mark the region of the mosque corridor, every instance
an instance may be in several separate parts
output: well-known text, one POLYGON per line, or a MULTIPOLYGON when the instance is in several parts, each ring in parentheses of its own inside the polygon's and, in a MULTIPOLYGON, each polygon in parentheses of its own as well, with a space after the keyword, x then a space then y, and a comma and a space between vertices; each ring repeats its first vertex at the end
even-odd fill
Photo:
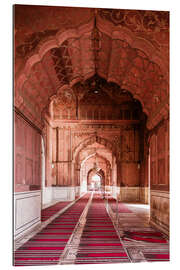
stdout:
POLYGON ((116 203, 116 200, 109 196, 104 199, 100 192, 88 192, 73 202, 63 202, 57 203, 47 208, 42 210, 42 225, 40 229, 28 235, 28 238, 24 237, 15 243, 14 266, 70 264, 85 264, 135 262, 158 261, 165 261, 169 260, 169 249, 168 238, 160 232, 149 226, 149 210, 147 205, 135 203, 116 203))
POLYGON ((169 11, 69 7, 56 6, 18 5, 13 6, 14 62, 13 128, 14 142, 13 157, 14 161, 13 168, 14 184, 13 188, 14 210, 13 215, 14 265, 59 265, 68 264, 72 265, 129 262, 169 261, 169 243, 167 237, 169 233, 170 179, 169 108, 169 11))

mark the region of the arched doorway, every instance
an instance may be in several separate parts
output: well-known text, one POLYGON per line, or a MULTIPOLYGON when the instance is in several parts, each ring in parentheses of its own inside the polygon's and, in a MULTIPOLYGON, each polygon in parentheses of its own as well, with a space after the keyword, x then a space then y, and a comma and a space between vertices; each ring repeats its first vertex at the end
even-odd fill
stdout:
MULTIPOLYGON (((67 17, 75 18, 71 26, 69 19, 67 24, 54 21, 54 28, 49 31, 46 16, 42 16, 39 30, 35 27, 36 21, 24 27, 24 34, 21 28, 21 24, 17 23, 15 49, 15 96, 14 103, 16 116, 20 117, 17 123, 17 135, 15 141, 15 192, 30 192, 35 189, 43 189, 43 198, 50 200, 54 196, 60 200, 68 200, 80 195, 81 187, 81 163, 78 157, 80 150, 96 142, 106 147, 114 156, 112 163, 108 185, 114 197, 119 192, 121 201, 136 200, 145 201, 147 189, 147 158, 145 154, 145 144, 150 132, 156 136, 152 141, 149 164, 149 183, 151 180, 151 209, 152 221, 169 227, 168 214, 165 210, 169 204, 169 168, 168 157, 169 153, 168 134, 168 126, 164 126, 167 131, 159 129, 161 125, 165 125, 164 121, 168 121, 169 103, 168 72, 167 44, 168 36, 165 30, 165 23, 161 32, 165 36, 161 39, 157 33, 159 26, 156 14, 157 24, 154 29, 147 29, 147 25, 142 24, 143 38, 136 31, 132 31, 122 24, 117 25, 101 17, 101 12, 96 10, 95 14, 97 21, 93 20, 91 11, 87 13, 83 11, 82 16, 71 16, 66 7, 67 17), (39 138, 44 128, 44 142, 46 147, 41 159, 39 138), (40 184, 40 170, 42 166, 42 188, 40 184), (24 126, 25 118, 31 126, 24 126), (31 47, 31 42, 35 37, 36 43, 31 47), (77 17, 81 18, 81 22, 78 22, 77 17), (146 30, 149 34, 146 40, 146 30), (27 134, 22 139, 23 133, 27 134)), ((27 212, 20 208, 16 208, 18 217, 27 212)), ((17 16, 26 12, 22 6, 22 12, 17 12, 17 16)), ((108 171, 104 169, 106 181, 108 171)), ((32 220, 36 220, 36 210, 32 220)), ((55 16, 63 20, 63 16, 55 16)), ((85 177, 87 187, 87 173, 85 177)), ((62 11, 61 7, 57 12, 62 11)), ((32 10, 26 13, 31 14, 32 10)), ((145 13, 141 13, 143 18, 145 13)), ((19 21, 27 16, 23 16, 19 21)))
MULTIPOLYGON (((93 189, 96 185, 94 186, 94 184, 91 185, 91 181, 96 180, 92 178, 96 175, 98 175, 101 178, 100 189, 106 190, 105 189, 108 185, 112 184, 112 155, 109 151, 109 153, 105 152, 103 154, 105 155, 101 155, 101 150, 106 151, 104 148, 94 150, 93 146, 88 148, 89 149, 85 149, 80 153, 78 161, 81 165, 80 166, 79 178, 80 177, 79 181, 80 183, 80 192, 81 194, 88 191, 89 190, 93 189)), ((97 184, 98 187, 100 185, 98 184, 97 184)), ((98 178, 97 176, 95 177, 98 178)))
POLYGON ((112 164, 115 165, 116 157, 112 142, 103 137, 94 135, 89 137, 81 142, 75 149, 73 154, 74 166, 74 178, 76 181, 76 185, 79 185, 80 194, 88 190, 88 185, 87 181, 88 177, 88 173, 94 166, 97 161, 99 168, 103 170, 104 174, 102 175, 103 179, 103 184, 104 188, 113 185, 113 178, 116 185, 115 180, 116 173, 112 173, 118 168, 112 168, 112 164))
POLYGON ((94 168, 90 169, 87 175, 87 187, 88 191, 104 191, 105 189, 105 175, 104 171, 100 168, 101 169, 97 170, 94 168))
POLYGON ((96 173, 97 174, 92 175, 91 179, 90 180, 90 185, 89 186, 90 190, 92 190, 99 191, 101 187, 101 176, 96 173))

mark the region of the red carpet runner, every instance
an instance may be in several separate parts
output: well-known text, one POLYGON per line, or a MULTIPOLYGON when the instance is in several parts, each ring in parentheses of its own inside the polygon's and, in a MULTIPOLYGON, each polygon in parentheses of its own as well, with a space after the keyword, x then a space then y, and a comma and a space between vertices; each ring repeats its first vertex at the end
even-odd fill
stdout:
POLYGON ((114 228, 113 224, 106 210, 104 201, 102 199, 98 194, 95 194, 88 212, 87 216, 87 220, 81 239, 78 252, 76 258, 76 264, 109 263, 113 263, 128 262, 130 261, 125 250, 124 249, 114 228))
POLYGON ((59 202, 54 205, 44 209, 41 212, 41 220, 42 222, 45 221, 55 214, 69 204, 71 202, 67 201, 69 202, 59 202))
POLYGON ((151 262, 156 261, 168 261, 170 260, 169 251, 169 250, 153 250, 150 252, 143 251, 143 253, 147 261, 151 262))
POLYGON ((14 265, 16 266, 49 265, 53 265, 58 264, 61 255, 82 213, 88 201, 90 195, 88 193, 84 196, 64 213, 58 217, 48 225, 40 232, 32 238, 16 251, 14 255, 14 265))
POLYGON ((164 236, 161 232, 156 232, 153 230, 148 232, 146 231, 124 231, 124 234, 122 238, 123 241, 128 241, 133 240, 147 242, 151 243, 166 244, 168 243, 164 236))

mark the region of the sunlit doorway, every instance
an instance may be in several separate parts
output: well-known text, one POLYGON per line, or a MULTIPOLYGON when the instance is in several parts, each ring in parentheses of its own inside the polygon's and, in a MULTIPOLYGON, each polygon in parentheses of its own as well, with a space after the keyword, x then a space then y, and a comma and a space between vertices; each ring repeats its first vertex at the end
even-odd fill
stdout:
POLYGON ((101 177, 97 174, 96 174, 92 176, 91 185, 91 190, 98 191, 100 190, 101 186, 101 177))

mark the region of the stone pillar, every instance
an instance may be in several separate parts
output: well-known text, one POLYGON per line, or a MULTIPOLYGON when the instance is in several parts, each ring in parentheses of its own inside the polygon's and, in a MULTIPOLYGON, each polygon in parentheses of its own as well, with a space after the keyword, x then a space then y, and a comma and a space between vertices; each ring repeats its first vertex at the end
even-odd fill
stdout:
POLYGON ((87 178, 86 166, 82 166, 80 172, 80 194, 82 194, 82 193, 87 191, 87 181, 86 176, 87 178))
POLYGON ((116 198, 117 196, 116 192, 117 188, 117 166, 116 161, 114 155, 112 158, 112 194, 113 192, 112 196, 116 198))
POLYGON ((46 179, 45 183, 46 181, 46 186, 51 186, 52 184, 52 129, 50 125, 49 124, 45 124, 47 125, 46 128, 46 179))
POLYGON ((144 143, 144 157, 142 163, 141 161, 140 174, 140 202, 147 204, 149 203, 149 188, 150 190, 149 183, 149 177, 148 173, 149 169, 149 147, 147 143, 144 143))
POLYGON ((71 133, 70 129, 68 129, 58 128, 57 135, 57 162, 56 160, 57 166, 57 179, 56 184, 59 186, 70 186, 72 185, 71 168, 71 133))

